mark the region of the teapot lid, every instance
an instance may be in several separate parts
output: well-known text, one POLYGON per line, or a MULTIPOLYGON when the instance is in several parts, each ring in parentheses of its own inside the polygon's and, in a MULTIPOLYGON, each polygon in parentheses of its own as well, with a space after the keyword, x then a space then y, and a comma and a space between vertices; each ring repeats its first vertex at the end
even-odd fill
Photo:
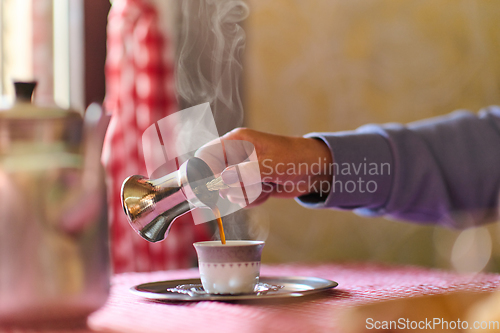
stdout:
POLYGON ((69 152, 80 153, 81 149, 83 124, 83 118, 78 112, 62 109, 55 107, 40 107, 31 103, 32 97, 36 82, 15 82, 16 100, 10 109, 0 110, 0 156, 16 154, 32 154, 46 152, 64 151, 69 152))
POLYGON ((16 99, 25 101, 30 102, 31 102, 35 87, 36 87, 37 83, 36 81, 25 82, 15 81, 14 84, 15 89, 16 99))
POLYGON ((70 117, 82 118, 80 114, 74 111, 66 110, 56 107, 43 107, 32 104, 32 98, 37 82, 33 81, 24 82, 20 81, 14 81, 15 93, 15 101, 12 107, 0 111, 0 121, 9 119, 28 120, 54 119, 70 117))

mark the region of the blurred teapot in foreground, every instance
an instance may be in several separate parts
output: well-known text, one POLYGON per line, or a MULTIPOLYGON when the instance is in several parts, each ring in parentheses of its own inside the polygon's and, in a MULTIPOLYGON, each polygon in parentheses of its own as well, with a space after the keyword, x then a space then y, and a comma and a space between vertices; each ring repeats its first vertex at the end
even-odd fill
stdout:
POLYGON ((84 120, 78 112, 38 107, 30 103, 35 83, 16 83, 16 101, 11 109, 0 111, 0 217, 0 325, 13 326, 23 325, 58 326, 85 322, 88 315, 104 304, 109 293, 109 262, 106 196, 103 170, 100 161, 102 143, 109 119, 103 115, 100 106, 92 105, 87 109, 84 120))

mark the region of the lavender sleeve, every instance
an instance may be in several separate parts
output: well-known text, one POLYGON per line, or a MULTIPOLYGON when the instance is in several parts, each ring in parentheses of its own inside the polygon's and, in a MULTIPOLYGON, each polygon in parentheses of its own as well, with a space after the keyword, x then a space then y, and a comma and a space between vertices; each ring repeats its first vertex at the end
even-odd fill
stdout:
POLYGON ((498 219, 500 200, 500 107, 488 107, 477 115, 464 111, 457 111, 448 115, 409 124, 405 126, 399 124, 367 125, 350 132, 326 133, 311 133, 306 136, 323 140, 331 150, 334 161, 332 168, 334 175, 331 188, 326 195, 314 194, 296 198, 299 203, 310 208, 326 208, 351 209, 360 215, 383 216, 421 223, 429 223, 458 228, 463 228, 488 222, 498 219))

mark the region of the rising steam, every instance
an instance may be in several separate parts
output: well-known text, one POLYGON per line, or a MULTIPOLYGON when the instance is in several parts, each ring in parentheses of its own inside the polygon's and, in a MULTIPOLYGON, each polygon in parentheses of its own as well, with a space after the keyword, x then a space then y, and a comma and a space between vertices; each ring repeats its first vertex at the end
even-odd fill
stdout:
MULTIPOLYGON (((241 96, 241 77, 243 65, 242 61, 246 36, 241 24, 249 16, 249 8, 243 0, 184 0, 180 1, 166 0, 154 0, 163 19, 159 22, 164 31, 172 31, 172 36, 175 43, 175 69, 176 91, 179 104, 177 109, 182 110, 208 102, 212 111, 219 136, 243 124, 243 108, 241 96)), ((223 217, 224 226, 228 239, 248 239, 254 237, 265 238, 260 229, 257 233, 248 223, 247 212, 239 210, 223 217)), ((191 139, 203 137, 206 133, 208 126, 183 126, 182 144, 192 146, 191 139)), ((180 138, 175 133, 174 141, 180 138)), ((218 237, 218 232, 214 232, 214 237, 218 237)), ((202 214, 202 211, 192 213, 202 214)))
POLYGON ((245 33, 240 24, 249 14, 248 5, 242 0, 183 0, 181 6, 181 29, 178 41, 178 50, 176 72, 176 84, 181 108, 209 102, 213 111, 219 133, 222 134, 242 124, 243 118, 243 108, 239 88, 242 69, 242 58, 245 45, 245 33))
MULTIPOLYGON (((176 87, 181 109, 208 102, 210 103, 219 136, 243 124, 243 107, 240 93, 241 77, 243 67, 242 62, 246 36, 241 24, 249 14, 249 8, 243 0, 183 0, 181 6, 181 25, 177 43, 178 49, 176 71, 176 87)), ((228 239, 249 239, 246 213, 240 210, 224 217, 224 225, 228 239)))

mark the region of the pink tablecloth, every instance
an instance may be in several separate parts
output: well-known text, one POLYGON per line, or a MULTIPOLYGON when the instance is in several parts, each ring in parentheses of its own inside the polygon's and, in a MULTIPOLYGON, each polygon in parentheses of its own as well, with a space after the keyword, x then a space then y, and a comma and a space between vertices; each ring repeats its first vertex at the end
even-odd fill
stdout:
POLYGON ((492 291, 500 285, 500 274, 460 275, 448 272, 412 267, 399 267, 369 264, 329 264, 327 265, 294 265, 262 266, 261 276, 314 276, 333 280, 339 283, 338 288, 318 294, 314 297, 277 300, 227 303, 223 302, 157 302, 144 299, 129 292, 129 288, 139 283, 198 277, 198 269, 167 271, 148 273, 124 273, 113 277, 110 299, 103 308, 91 315, 88 321, 89 329, 77 332, 163 332, 212 332, 217 333, 236 332, 240 333, 259 332, 331 332, 335 327, 336 315, 339 309, 350 306, 390 299, 444 293, 459 290, 482 291, 492 291))
POLYGON ((459 275, 447 272, 411 267, 393 267, 370 264, 357 264, 331 265, 316 266, 292 265, 270 266, 262 266, 262 276, 314 276, 333 280, 339 283, 338 288, 323 293, 311 299, 298 299, 267 302, 241 302, 235 303, 213 302, 179 303, 164 303, 148 301, 132 294, 127 290, 133 285, 146 282, 164 280, 198 277, 197 269, 163 272, 123 274, 114 277, 111 297, 106 306, 89 318, 89 325, 93 330, 111 332, 212 332, 216 333, 235 332, 243 333, 250 332, 331 332, 335 325, 335 314, 340 308, 353 305, 389 299, 448 292, 456 290, 491 291, 500 285, 500 274, 469 275, 459 275))

